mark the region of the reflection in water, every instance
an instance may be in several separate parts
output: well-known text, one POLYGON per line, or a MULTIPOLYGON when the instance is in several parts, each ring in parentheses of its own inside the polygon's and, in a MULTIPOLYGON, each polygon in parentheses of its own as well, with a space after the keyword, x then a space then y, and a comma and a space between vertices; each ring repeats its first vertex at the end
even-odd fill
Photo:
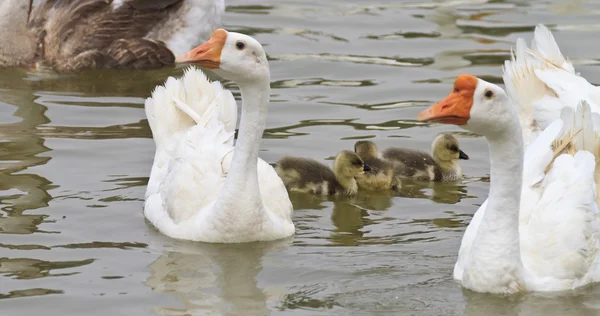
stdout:
MULTIPOLYGON (((420 182, 405 180, 401 192, 383 191, 371 191, 359 190, 358 194, 352 198, 319 196, 295 192, 290 192, 290 196, 295 212, 301 212, 305 210, 324 210, 333 204, 331 215, 331 222, 335 228, 331 230, 327 239, 333 246, 358 246, 362 244, 388 244, 394 242, 383 236, 364 236, 372 230, 366 227, 390 220, 380 212, 390 209, 394 204, 395 199, 415 198, 432 200, 437 203, 452 204, 460 202, 462 198, 474 198, 467 195, 466 186, 460 183, 448 183, 420 182)), ((465 219, 471 217, 454 214, 450 214, 452 218, 435 218, 413 219, 403 223, 418 226, 425 224, 438 228, 447 228, 466 227, 465 219)), ((414 233, 419 234, 424 232, 420 229, 395 236, 401 239, 414 233)), ((303 220, 307 222, 313 222, 309 215, 302 215, 303 220)), ((305 229, 303 225, 297 225, 298 233, 305 229)))
MULTIPOLYGON (((142 72, 117 76, 100 71, 95 74, 83 74, 79 76, 64 76, 51 73, 31 73, 18 69, 2 69, 0 74, 0 110, 3 114, 0 128, 0 234, 23 234, 46 233, 38 228, 49 215, 50 209, 40 211, 35 214, 26 214, 29 211, 48 207, 52 197, 48 191, 57 187, 51 180, 31 171, 31 167, 39 167, 48 163, 51 158, 47 152, 53 150, 46 145, 46 138, 69 138, 106 139, 140 137, 147 138, 150 134, 145 120, 133 124, 102 127, 77 127, 53 125, 47 114, 48 109, 53 106, 69 106, 68 99, 77 100, 72 106, 85 106, 84 100, 78 101, 74 94, 88 94, 92 91, 107 95, 118 94, 139 97, 147 96, 157 82, 163 81, 165 77, 155 77, 154 81, 150 80, 150 75, 142 72), (105 80, 108 76, 118 80, 105 80)), ((92 264, 96 259, 65 261, 40 260, 32 250, 43 250, 51 254, 53 248, 85 249, 146 247, 144 243, 134 242, 115 243, 105 242, 83 242, 52 246, 35 245, 29 240, 19 239, 15 236, 0 244, 0 276, 10 281, 0 281, 4 286, 0 292, 0 299, 7 299, 63 293, 57 286, 47 285, 46 277, 62 284, 60 288, 70 288, 60 281, 64 277, 70 277, 81 272, 81 267, 92 264), (43 284, 40 288, 32 283, 35 278, 43 284)), ((120 176, 113 179, 117 187, 125 188, 137 185, 145 179, 120 176)), ((115 102, 125 103, 128 98, 123 98, 106 105, 113 106, 115 102)), ((77 241, 85 240, 89 237, 76 236, 77 241)), ((52 237, 47 237, 47 243, 52 244, 52 237)), ((95 101, 91 97, 87 103, 95 101)))
POLYGON ((549 12, 550 11, 557 14, 584 14, 586 11, 583 0, 570 0, 566 1, 562 1, 557 3, 553 3, 549 8, 549 12))
POLYGON ((31 91, 22 88, 24 72, 17 70, 9 70, 13 72, 10 76, 0 76, 0 85, 9 89, 0 91, 0 102, 7 107, 17 107, 13 115, 21 119, 19 122, 4 124, 0 127, 0 134, 3 142, 0 142, 0 165, 2 169, 0 176, 0 190, 4 191, 0 197, 1 208, 5 215, 0 217, 0 233, 17 234, 30 234, 36 231, 38 226, 44 219, 46 215, 24 215, 23 211, 35 209, 47 206, 51 198, 47 191, 52 187, 49 180, 35 174, 19 173, 30 167, 46 164, 50 159, 49 157, 38 157, 39 154, 51 150, 44 145, 44 139, 35 134, 35 128, 40 125, 48 123, 49 119, 45 115, 46 108, 34 102, 34 96, 31 91))
MULTIPOLYGON (((436 53, 434 60, 430 67, 442 70, 450 70, 463 69, 467 67, 496 66, 501 66, 506 59, 510 57, 508 48, 513 42, 500 43, 497 38, 502 38, 514 33, 532 32, 535 27, 531 25, 517 26, 491 22, 495 15, 503 13, 501 8, 472 10, 459 10, 460 7, 452 6, 442 6, 419 17, 437 25, 436 33, 444 40, 452 39, 457 40, 471 40, 488 47, 498 43, 502 44, 500 49, 495 48, 470 50, 446 50, 436 53)), ((506 12, 514 8, 507 6, 506 12)), ((492 82, 497 83, 497 80, 492 82)))
POLYGON ((269 314, 267 305, 270 300, 278 301, 284 289, 272 288, 268 289, 259 287, 256 278, 261 271, 264 258, 269 252, 276 251, 290 244, 291 239, 279 240, 281 241, 243 244, 212 244, 185 242, 178 243, 175 250, 167 251, 149 266, 152 275, 145 283, 154 290, 174 296, 184 304, 184 308, 160 307, 154 307, 156 314, 165 315, 265 315, 269 314))
POLYGON ((437 203, 450 204, 455 204, 460 202, 464 198, 473 198, 473 196, 468 196, 466 186, 459 182, 455 183, 422 182, 407 180, 402 181, 402 187, 398 194, 400 197, 410 198, 429 199, 437 203))
POLYGON ((363 239, 365 232, 364 228, 376 222, 368 218, 369 214, 368 211, 352 204, 348 201, 336 201, 334 203, 331 220, 335 228, 331 233, 329 240, 333 245, 346 246, 355 246, 360 244, 363 239))
MULTIPOLYGON (((0 298, 3 315, 76 315, 61 310, 68 306, 92 315, 106 315, 105 305, 129 310, 131 315, 147 315, 151 305, 159 315, 534 315, 597 315, 599 290, 591 287, 574 294, 554 297, 528 295, 506 298, 463 292, 450 276, 465 226, 488 193, 489 181, 478 177, 488 174, 487 148, 479 137, 463 131, 475 153, 465 172, 473 177, 457 184, 415 183, 406 180, 400 192, 361 192, 352 199, 326 198, 303 194, 291 194, 298 231, 292 244, 209 245, 176 241, 150 233, 141 213, 143 194, 154 150, 143 109, 143 99, 169 75, 180 76, 182 68, 145 71, 95 70, 75 75, 0 69, 0 256, 0 298), (56 166, 73 171, 62 177, 56 166), (61 292, 65 295, 31 298, 61 292), (22 311, 32 306, 40 310, 33 312, 22 311), (56 224, 40 225, 52 218, 56 224)), ((418 111, 446 93, 458 73, 468 72, 501 84, 501 65, 518 35, 530 38, 535 22, 548 23, 566 39, 565 50, 580 48, 573 56, 590 80, 598 82, 590 54, 598 45, 586 39, 598 34, 598 5, 590 0, 493 0, 372 1, 368 0, 299 1, 227 0, 226 28, 255 36, 268 47, 272 76, 272 105, 260 157, 270 159, 306 151, 308 156, 327 157, 333 148, 348 148, 349 139, 407 137, 421 141, 432 138, 443 127, 415 122, 418 111)), ((226 80, 225 84, 239 101, 238 87, 226 80)))
MULTIPOLYGON (((0 125, 0 169, 0 190, 4 191, 0 197, 0 205, 5 214, 0 214, 0 233, 11 234, 30 234, 38 230, 38 226, 48 215, 39 214, 29 215, 24 211, 46 207, 52 198, 48 191, 54 187, 50 180, 35 174, 22 173, 25 169, 46 164, 52 158, 37 156, 52 149, 45 146, 45 138, 95 139, 138 138, 147 138, 151 136, 146 120, 123 125, 95 127, 81 127, 48 125, 51 121, 46 115, 49 106, 56 104, 67 105, 75 100, 78 106, 85 106, 85 98, 77 99, 76 94, 111 95, 119 95, 119 103, 127 102, 125 96, 136 97, 146 97, 155 86, 163 82, 168 75, 180 73, 181 69, 165 69, 137 72, 113 70, 103 70, 89 71, 74 75, 70 74, 64 75, 51 72, 36 72, 30 73, 21 69, 2 69, 0 73, 0 106, 17 107, 12 116, 21 119, 17 122, 0 125)), ((139 183, 146 180, 122 178, 114 181, 132 181, 139 183)), ((142 107, 142 102, 137 100, 135 107, 142 107)), ((88 103, 95 100, 87 99, 88 103)))
POLYGON ((264 138, 288 138, 291 136, 308 135, 305 133, 291 132, 291 130, 300 128, 305 129, 310 127, 329 126, 349 126, 356 130, 367 130, 380 129, 391 130, 411 128, 417 126, 421 126, 420 122, 409 120, 404 121, 392 120, 377 124, 369 124, 355 123, 356 119, 315 119, 313 120, 303 120, 296 124, 289 126, 265 129, 265 133, 264 138))
MULTIPOLYGON (((105 69, 89 70, 74 74, 57 74, 53 72, 33 72, 20 75, 25 75, 24 82, 28 83, 30 89, 36 91, 49 91, 55 94, 65 93, 72 95, 82 94, 98 96, 143 97, 147 97, 154 88, 156 86, 163 83, 168 76, 180 76, 182 72, 181 67, 156 69, 145 71, 133 71, 114 69, 105 69)), ((22 84, 23 81, 13 81, 12 83, 6 83, 13 86, 17 83, 22 84)), ((1 70, 4 71, 10 71, 21 72, 21 70, 1 70)), ((10 78, 12 77, 2 75, 0 78, 10 78)))
POLYGON ((276 60, 287 61, 291 61, 291 62, 309 59, 320 61, 327 61, 351 63, 364 64, 371 64, 391 66, 410 67, 418 67, 432 64, 434 59, 428 58, 402 58, 380 57, 367 56, 349 55, 335 55, 327 53, 323 53, 321 54, 297 54, 279 55, 276 60))
POLYGON ((62 294, 65 292, 61 290, 57 290, 38 288, 32 288, 34 289, 18 290, 11 291, 6 294, 4 294, 0 293, 0 299, 11 299, 25 297, 45 295, 54 294, 62 294))
POLYGON ((532 293, 517 295, 507 297, 471 292, 473 291, 463 290, 463 295, 466 303, 464 315, 469 316, 486 316, 490 315, 505 316, 561 316, 565 315, 592 316, 598 315, 598 297, 600 294, 600 285, 578 290, 571 293, 554 294, 532 293))
POLYGON ((95 259, 88 259, 77 261, 47 261, 35 259, 23 258, 16 258, 12 259, 6 258, 0 258, 0 273, 18 279, 30 279, 41 278, 51 276, 63 276, 76 274, 78 272, 64 273, 55 273, 57 274, 50 273, 54 270, 74 268, 84 266, 93 263, 95 259))
POLYGON ((409 180, 403 180, 401 189, 397 192, 389 191, 372 191, 360 190, 356 196, 351 198, 318 196, 309 194, 294 192, 290 192, 290 198, 293 204, 294 210, 313 209, 325 209, 324 201, 334 201, 334 207, 344 207, 341 205, 356 205, 363 208, 373 210, 386 210, 393 206, 393 198, 408 198, 429 199, 437 203, 450 204, 454 204, 458 203, 464 198, 474 198, 474 196, 469 196, 465 185, 459 182, 455 183, 422 182, 409 180))
MULTIPOLYGON (((51 273, 55 270, 67 269, 85 266, 94 262, 94 259, 88 259, 77 261, 48 261, 35 259, 21 258, 0 258, 0 276, 3 275, 21 280, 27 280, 50 277, 71 276, 79 272, 57 273, 51 273)), ((55 294, 64 294, 63 290, 59 290, 40 288, 31 288, 29 289, 8 291, 8 293, 0 293, 0 299, 4 299, 55 294)))

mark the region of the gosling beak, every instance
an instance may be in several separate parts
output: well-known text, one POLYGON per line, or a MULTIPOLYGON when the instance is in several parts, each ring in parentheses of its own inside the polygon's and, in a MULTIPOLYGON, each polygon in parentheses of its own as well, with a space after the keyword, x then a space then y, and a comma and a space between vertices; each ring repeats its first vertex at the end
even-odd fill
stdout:
POLYGON ((464 152, 461 150, 459 150, 459 159, 465 160, 469 160, 470 159, 468 155, 464 152))
POLYGON ((368 164, 364 163, 363 168, 363 169, 365 172, 370 171, 372 170, 370 166, 368 164))
POLYGON ((209 69, 218 69, 220 66, 221 58, 221 54, 227 38, 227 32, 223 29, 218 29, 213 32, 211 37, 208 41, 197 47, 181 55, 176 58, 176 63, 190 63, 199 65, 201 67, 209 69))

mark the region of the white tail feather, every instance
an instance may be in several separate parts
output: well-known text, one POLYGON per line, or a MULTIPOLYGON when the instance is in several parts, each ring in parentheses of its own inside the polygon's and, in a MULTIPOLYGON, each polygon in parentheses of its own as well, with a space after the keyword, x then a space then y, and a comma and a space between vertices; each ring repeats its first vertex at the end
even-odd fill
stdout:
POLYGON ((173 136, 181 133, 202 122, 202 126, 206 126, 209 120, 216 119, 222 122, 227 132, 234 132, 237 119, 237 105, 231 93, 223 88, 219 82, 210 82, 202 71, 194 67, 189 67, 182 78, 176 79, 171 77, 167 79, 164 85, 157 87, 145 103, 145 110, 157 148, 169 143, 173 136))
POLYGON ((573 65, 562 54, 551 32, 544 25, 538 25, 535 30, 530 50, 524 39, 519 38, 516 43, 516 47, 512 54, 511 59, 505 62, 503 70, 503 78, 509 97, 516 106, 523 131, 524 140, 526 145, 536 138, 540 131, 547 127, 551 122, 560 117, 560 112, 565 105, 558 98, 558 92, 554 91, 541 76, 541 71, 562 71, 574 74, 573 65))
POLYGON ((548 88, 535 74, 535 69, 544 68, 547 66, 532 57, 527 51, 527 45, 523 39, 519 38, 516 44, 516 48, 511 55, 511 60, 506 60, 503 69, 503 80, 505 84, 506 90, 512 102, 515 104, 527 144, 535 137, 530 134, 539 132, 538 124, 535 119, 535 111, 534 102, 538 100, 544 96, 553 93, 548 88))
MULTIPOLYGON (((600 190, 600 134, 594 129, 598 127, 597 123, 600 119, 598 113, 593 113, 591 107, 586 101, 583 100, 579 102, 576 112, 574 112, 569 108, 564 108, 561 114, 561 119, 566 122, 569 122, 571 126, 570 129, 563 127, 562 136, 575 133, 573 132, 581 131, 574 137, 575 146, 577 153, 582 150, 587 151, 593 154, 596 161, 594 172, 594 181, 596 184, 596 190, 600 190)), ((596 193, 596 203, 600 205, 600 194, 596 193)))
POLYGON ((536 28, 534 32, 534 38, 531 46, 533 51, 537 52, 540 55, 553 64, 557 65, 571 73, 575 74, 574 68, 572 64, 568 59, 563 56, 557 43, 554 37, 550 31, 546 26, 539 24, 536 28))
POLYGON ((201 122, 202 118, 195 112, 186 104, 184 103, 176 97, 173 97, 172 99, 177 107, 178 108, 182 111, 188 115, 198 124, 201 122))
POLYGON ((583 150, 588 151, 595 155, 598 161, 596 145, 600 140, 600 136, 594 131, 594 121, 592 117, 591 106, 585 101, 583 100, 578 103, 576 111, 573 111, 569 106, 564 108, 561 113, 561 119, 564 123, 560 138, 563 138, 571 136, 575 151, 583 150))

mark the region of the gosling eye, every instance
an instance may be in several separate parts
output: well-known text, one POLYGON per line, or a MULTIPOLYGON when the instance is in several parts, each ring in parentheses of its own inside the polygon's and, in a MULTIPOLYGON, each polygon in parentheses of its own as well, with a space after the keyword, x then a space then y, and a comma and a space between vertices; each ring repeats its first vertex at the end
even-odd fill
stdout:
POLYGON ((450 151, 456 152, 460 151, 459 150, 457 146, 456 145, 452 145, 448 148, 450 151))
POLYGON ((241 41, 238 41, 236 44, 236 48, 239 50, 243 50, 245 47, 245 43, 241 41))
POLYGON ((361 167, 363 166, 363 162, 359 160, 355 160, 351 163, 356 166, 361 167))
POLYGON ((454 93, 458 93, 460 90, 459 89, 455 87, 453 90, 454 93))
POLYGON ((484 95, 487 99, 491 99, 494 95, 494 94, 491 90, 487 90, 484 95))

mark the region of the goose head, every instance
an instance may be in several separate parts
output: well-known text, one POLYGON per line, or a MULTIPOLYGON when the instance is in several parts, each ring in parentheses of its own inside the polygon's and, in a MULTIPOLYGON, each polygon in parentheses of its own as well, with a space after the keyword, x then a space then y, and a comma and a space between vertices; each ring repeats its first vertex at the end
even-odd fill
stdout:
POLYGON ((434 140, 432 144, 432 155, 436 160, 445 161, 452 161, 461 159, 465 160, 469 160, 469 156, 464 152, 460 148, 458 140, 451 134, 444 133, 437 136, 434 140))
POLYGON ((213 33, 210 39, 201 45, 175 58, 177 63, 191 63, 213 71, 218 75, 224 78, 238 82, 250 82, 258 80, 268 80, 270 74, 266 54, 262 46, 258 41, 251 37, 246 35, 234 32, 229 32, 223 29, 217 29, 213 33))
POLYGON ((516 111, 512 105, 505 91, 496 85, 470 75, 462 74, 457 77, 449 95, 439 102, 418 114, 417 120, 428 122, 435 122, 458 125, 466 129, 487 137, 493 137, 508 132, 515 128, 514 124, 517 116, 516 111))

